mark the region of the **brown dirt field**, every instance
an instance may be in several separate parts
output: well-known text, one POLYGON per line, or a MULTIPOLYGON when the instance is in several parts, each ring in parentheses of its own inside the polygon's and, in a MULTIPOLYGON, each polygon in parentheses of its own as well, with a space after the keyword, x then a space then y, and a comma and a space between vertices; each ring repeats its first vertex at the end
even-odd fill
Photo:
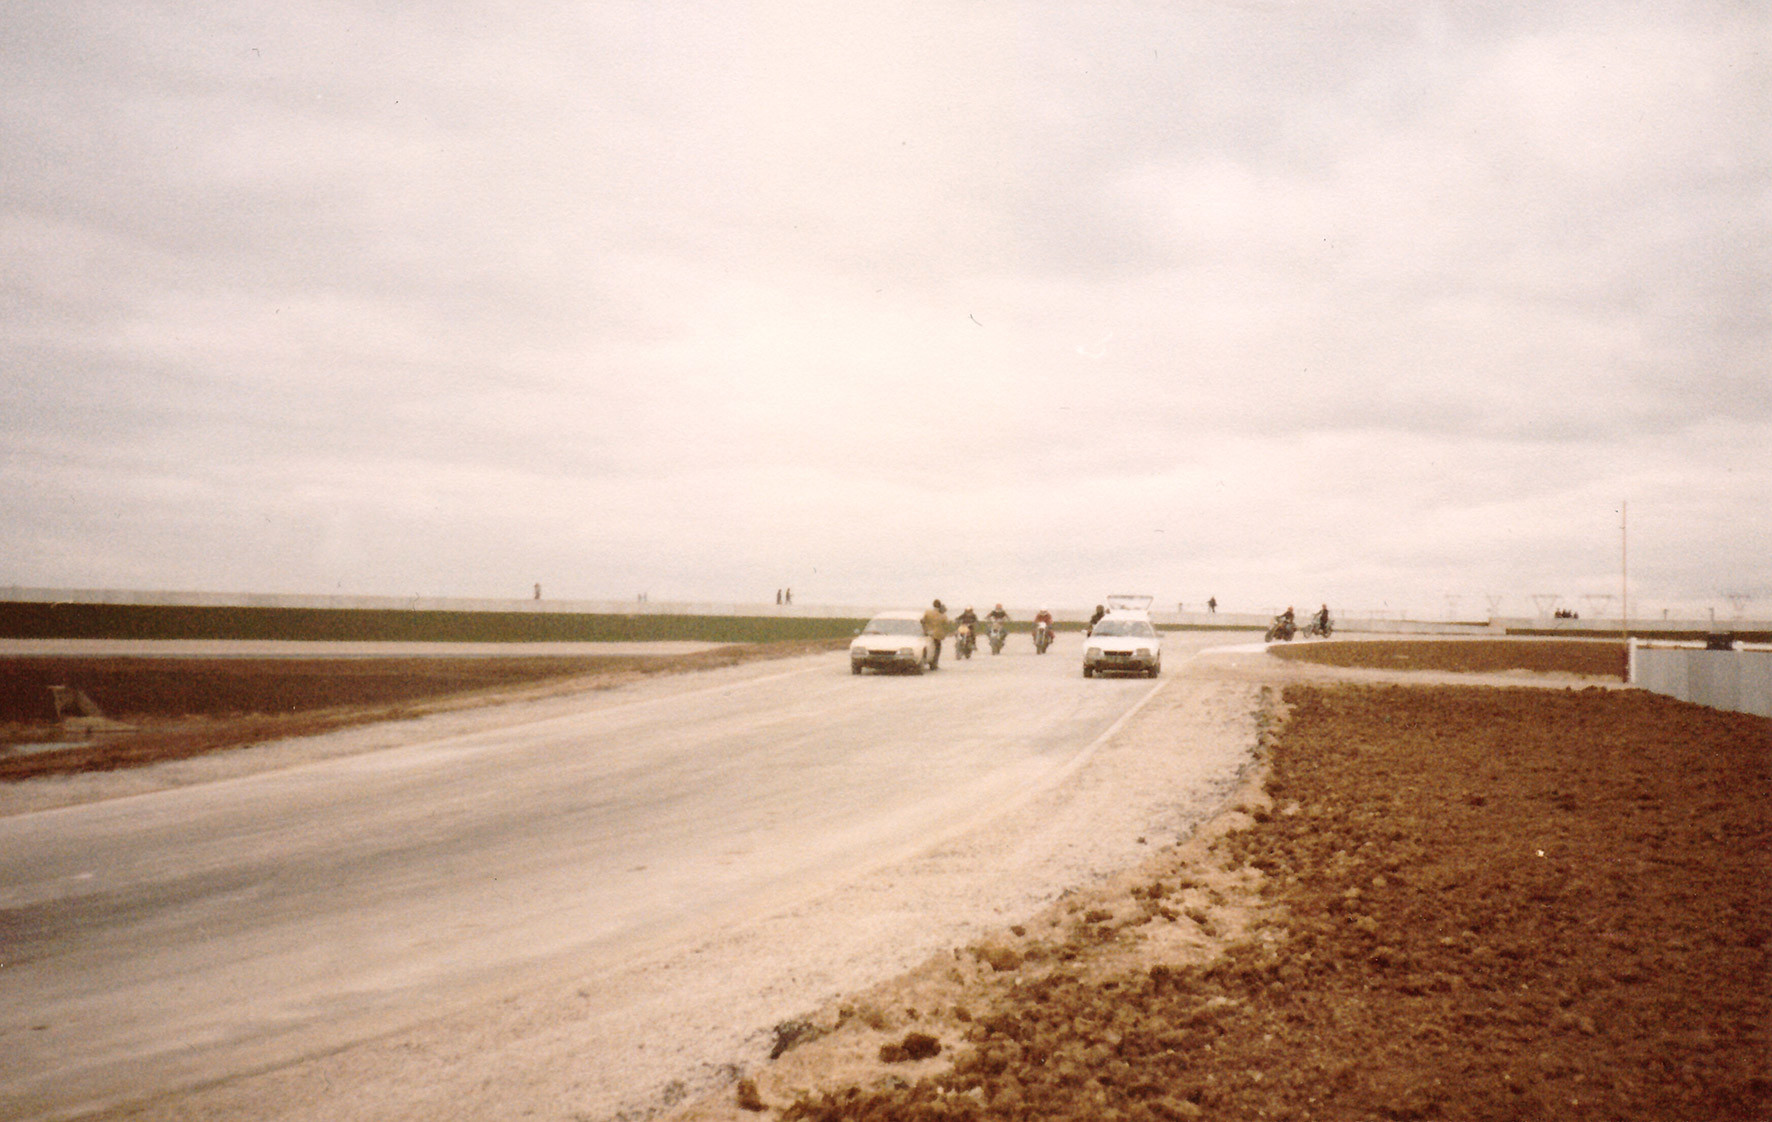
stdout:
POLYGON ((442 709, 494 704, 551 693, 610 688, 647 676, 682 673, 837 649, 847 640, 795 640, 753 644, 736 644, 690 654, 563 657, 398 658, 162 658, 0 657, 0 781, 137 767, 285 738, 310 735, 375 722, 406 719, 442 709), (48 686, 67 685, 84 690, 112 720, 133 726, 133 731, 104 733, 74 747, 5 755, 6 746, 73 738, 55 723, 48 686))
POLYGON ((1393 671, 1452 671, 1470 673, 1491 673, 1515 670, 1621 678, 1628 657, 1625 647, 1615 640, 1600 639, 1523 641, 1500 639, 1453 640, 1365 641, 1336 641, 1271 647, 1269 652, 1282 659, 1348 668, 1393 671))
MULTIPOLYGON (((976 945, 935 957, 916 972, 776 1030, 779 1057, 722 1096, 679 1109, 673 1122, 769 1117, 800 1120, 979 1120, 1135 1122, 1182 1119, 1772 1119, 1772 978, 1767 955, 1772 926, 1772 721, 1614 689, 1309 683, 1271 659, 1277 681, 1260 774, 1239 807, 1184 844, 976 945)), ((1395 652, 1444 670, 1457 660, 1448 651, 1395 652)), ((1456 643, 1480 670, 1497 669, 1479 644, 1456 643)))

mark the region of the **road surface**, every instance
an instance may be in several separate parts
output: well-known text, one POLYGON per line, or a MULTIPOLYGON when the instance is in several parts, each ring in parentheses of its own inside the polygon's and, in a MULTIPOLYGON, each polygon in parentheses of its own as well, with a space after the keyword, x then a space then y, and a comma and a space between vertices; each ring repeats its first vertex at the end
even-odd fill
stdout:
MULTIPOLYGON (((505 1053, 498 1070, 575 1058, 588 1072, 539 1094, 545 1105, 590 1119, 718 1075, 719 1050, 767 1025, 739 1023, 854 983, 857 962, 929 924, 905 901, 860 912, 842 897, 1074 783, 1110 731, 1166 682, 1081 679, 1075 638, 1043 658, 1019 645, 920 677, 852 677, 841 653, 640 684, 619 691, 481 714, 475 727, 418 721, 400 744, 156 792, 0 819, 0 1118, 61 1118, 134 1106, 164 1117, 327 1116, 326 1091, 348 1093, 360 1117, 400 1117, 419 1072, 390 1049, 505 1053), (808 940, 803 954, 783 953, 768 924, 808 940), (699 1025, 679 1040, 664 1025, 688 1020, 699 1025)), ((1034 821, 998 847, 1042 868, 1075 836, 1046 840, 1034 821)), ((1246 756, 1245 745, 1217 751, 1207 786, 1217 790, 1246 756)), ((965 893, 992 883, 990 868, 925 881, 965 893)), ((1009 890, 1009 903, 1056 889, 1057 882, 1009 890)), ((1186 657, 1172 640, 1171 670, 1186 657)))

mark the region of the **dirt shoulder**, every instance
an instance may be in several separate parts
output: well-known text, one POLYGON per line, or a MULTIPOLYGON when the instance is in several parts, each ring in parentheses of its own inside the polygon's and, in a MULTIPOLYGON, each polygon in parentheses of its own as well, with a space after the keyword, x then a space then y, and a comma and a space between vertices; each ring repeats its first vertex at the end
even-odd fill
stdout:
POLYGON ((1322 666, 1389 672, 1423 672, 1448 671, 1464 674, 1525 673, 1620 679, 1628 656, 1625 646, 1613 639, 1528 640, 1484 639, 1327 641, 1273 646, 1271 655, 1299 667, 1322 666))
MULTIPOLYGON (((1766 942, 1772 931, 1771 721, 1686 704, 1561 670, 1530 685, 1416 685, 1344 679, 1254 653, 1222 659, 1221 673, 1274 682, 1260 774, 1231 813, 1141 865, 897 979, 776 1028, 778 1057, 721 1094, 677 1110, 672 1122, 750 1119, 1063 1119, 1772 1118, 1772 979, 1766 942)), ((1452 653, 1411 655, 1444 674, 1452 653)), ((1514 684, 1518 671, 1483 663, 1482 670, 1514 684)))

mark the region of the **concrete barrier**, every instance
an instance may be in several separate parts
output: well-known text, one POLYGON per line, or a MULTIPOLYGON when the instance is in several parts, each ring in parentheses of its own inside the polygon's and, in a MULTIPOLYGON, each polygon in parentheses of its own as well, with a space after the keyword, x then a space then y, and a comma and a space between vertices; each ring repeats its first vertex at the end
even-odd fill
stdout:
POLYGON ((1630 684, 1642 689, 1714 708, 1772 718, 1772 649, 1706 650, 1699 646, 1630 641, 1630 684))
MULTIPOLYGON (((1699 618, 1671 619, 1633 619, 1627 622, 1629 634, 1640 638, 1679 641, 1700 639, 1718 632, 1729 633, 1749 643, 1760 644, 1772 642, 1772 620, 1764 618, 1737 618, 1721 622, 1699 618)), ((1625 625, 1616 618, 1575 619, 1547 617, 1497 617, 1489 622, 1492 630, 1509 636, 1609 639, 1618 640, 1625 631, 1625 625)))

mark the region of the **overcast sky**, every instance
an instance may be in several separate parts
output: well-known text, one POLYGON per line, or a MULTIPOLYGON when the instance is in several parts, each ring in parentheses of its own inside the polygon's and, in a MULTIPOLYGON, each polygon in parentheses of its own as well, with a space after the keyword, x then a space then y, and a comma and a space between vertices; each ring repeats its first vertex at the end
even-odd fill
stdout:
POLYGON ((928 599, 1083 607, 1117 591, 1174 603, 1528 613, 1540 593, 1589 615, 1621 588, 1621 502, 1628 501, 1630 595, 1645 609, 1772 610, 1772 25, 1763 4, 1038 3, 830 4, 20 1, 0 9, 0 585, 486 597, 728 600, 920 605, 928 599))

